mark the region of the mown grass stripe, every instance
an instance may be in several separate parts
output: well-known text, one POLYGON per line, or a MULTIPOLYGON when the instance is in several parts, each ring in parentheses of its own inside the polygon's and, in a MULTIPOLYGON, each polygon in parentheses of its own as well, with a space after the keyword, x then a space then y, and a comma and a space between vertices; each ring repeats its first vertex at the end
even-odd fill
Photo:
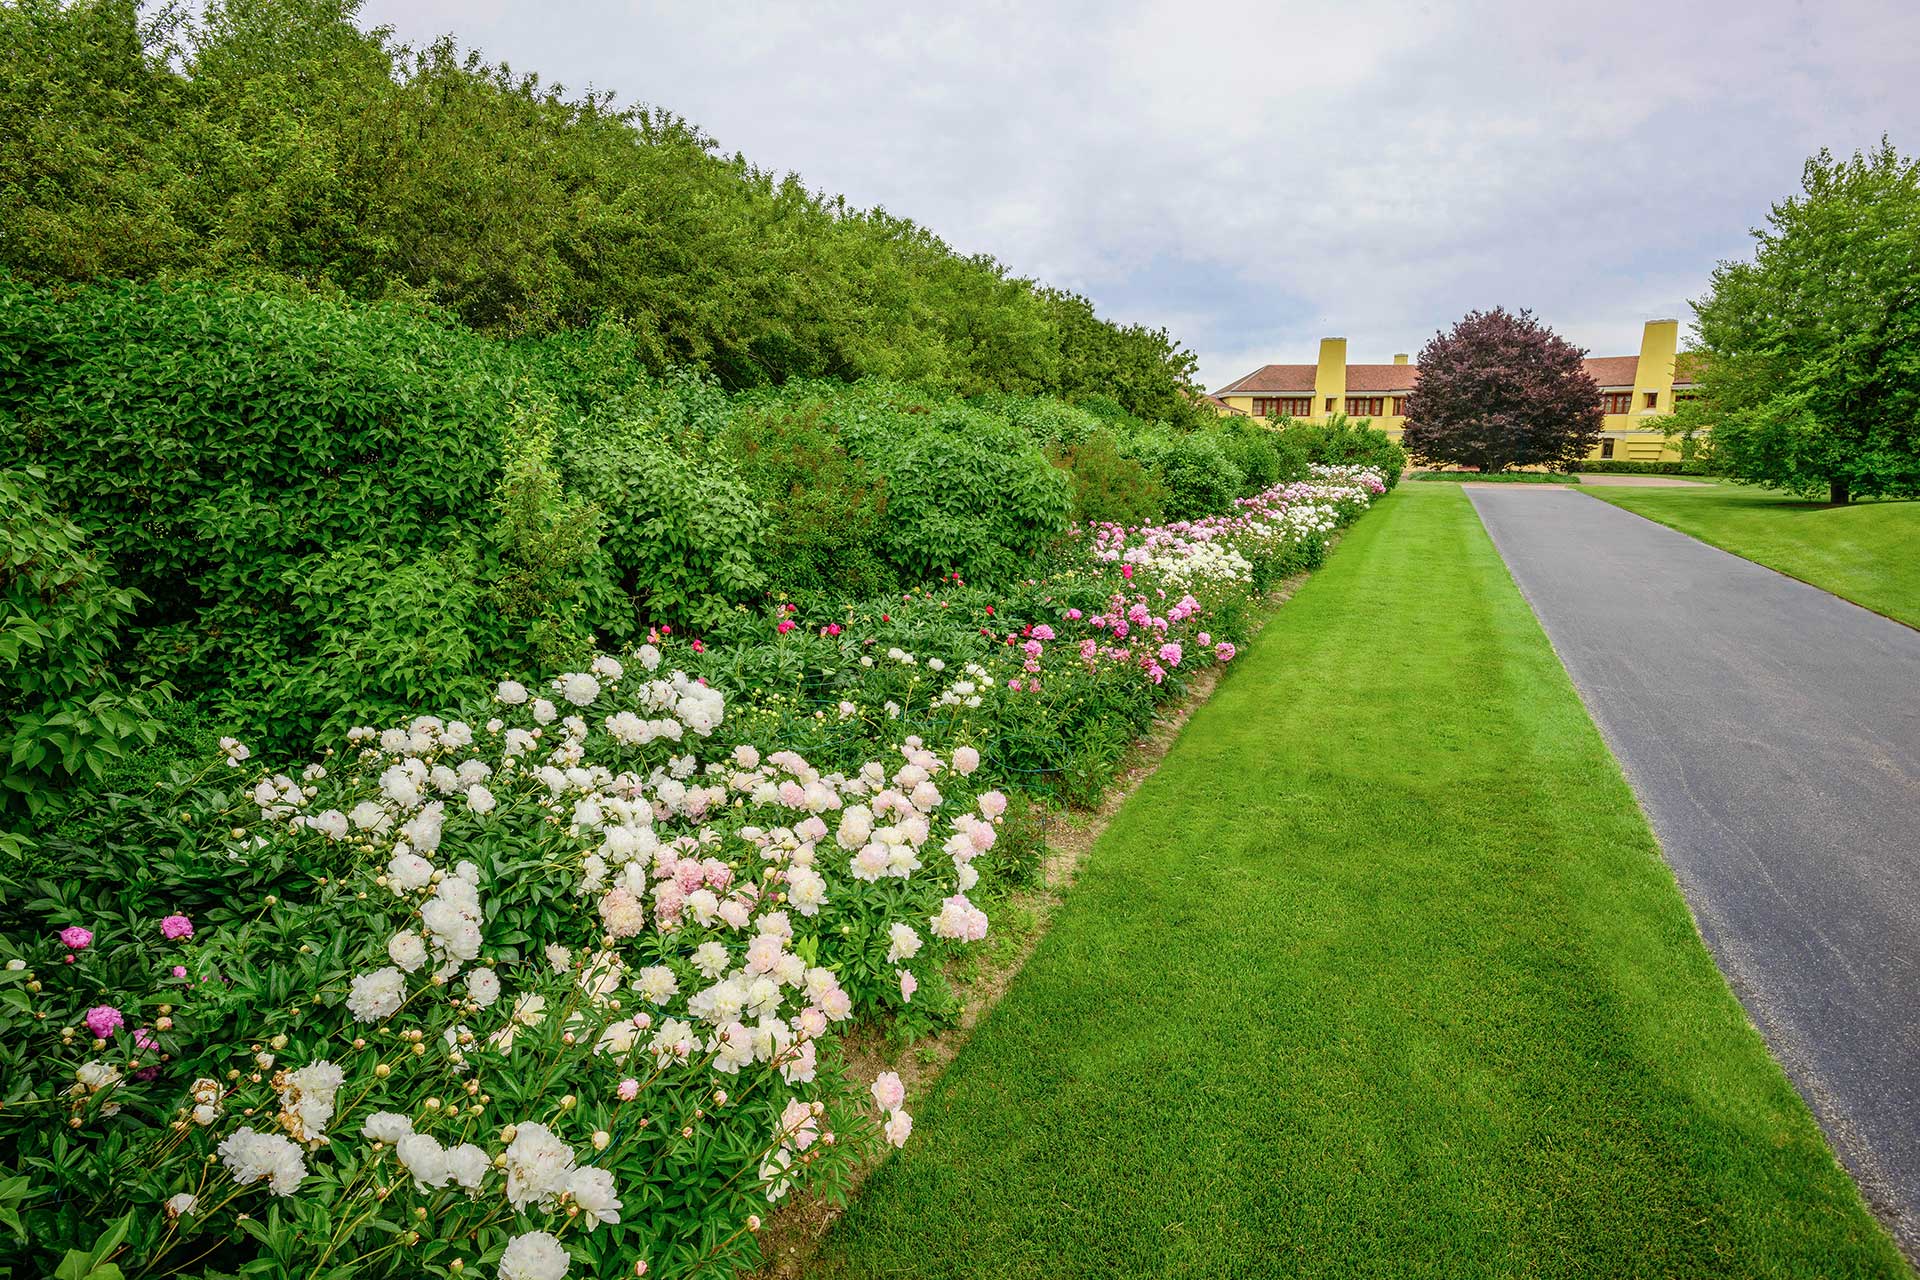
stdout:
POLYGON ((1462 493, 1440 486, 1402 489, 1350 532, 1332 561, 1283 609, 1108 830, 1031 963, 922 1105, 915 1142, 868 1181, 815 1273, 830 1276, 1712 1275, 1889 1276, 1906 1270, 1712 965, 1621 775, 1462 493))

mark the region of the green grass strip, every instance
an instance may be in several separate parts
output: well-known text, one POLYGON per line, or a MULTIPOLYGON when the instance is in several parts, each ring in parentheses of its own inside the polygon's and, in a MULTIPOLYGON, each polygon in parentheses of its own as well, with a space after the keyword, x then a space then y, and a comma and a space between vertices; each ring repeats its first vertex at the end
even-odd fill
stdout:
POLYGON ((838 1277, 1698 1276, 1900 1276, 1906 1269, 1712 964, 1622 776, 1461 491, 1405 486, 1351 530, 1330 562, 1283 608, 1104 835, 1034 958, 924 1101, 913 1143, 874 1175, 830 1238, 815 1275, 838 1277))
POLYGON ((1462 483, 1504 483, 1573 485, 1581 483, 1578 474, 1553 472, 1505 472, 1486 474, 1470 472, 1423 471, 1412 474, 1412 480, 1424 482, 1462 483))
POLYGON ((1820 588, 1911 626, 1920 627, 1920 501, 1869 501, 1838 508, 1755 488, 1724 483, 1710 486, 1677 488, 1588 487, 1584 492, 1820 588))

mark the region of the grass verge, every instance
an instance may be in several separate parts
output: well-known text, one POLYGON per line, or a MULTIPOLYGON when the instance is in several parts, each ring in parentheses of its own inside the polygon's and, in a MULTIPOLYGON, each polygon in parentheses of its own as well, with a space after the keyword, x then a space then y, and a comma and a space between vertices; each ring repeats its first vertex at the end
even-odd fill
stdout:
POLYGON ((1580 483, 1578 475, 1571 473, 1545 472, 1503 472, 1487 474, 1476 472, 1434 471, 1415 472, 1410 479, 1422 482, 1551 484, 1560 485, 1576 485, 1580 483))
POLYGON ((1871 501, 1836 507, 1728 482, 1687 488, 1587 488, 1587 493, 1914 627, 1920 625, 1920 501, 1871 501))
POLYGON ((1711 963, 1626 785, 1462 492, 1408 486, 1380 504, 1265 631, 1105 833, 1030 962, 925 1099, 915 1142, 877 1172, 828 1240, 814 1276, 1728 1275, 1899 1276, 1907 1271, 1711 963))

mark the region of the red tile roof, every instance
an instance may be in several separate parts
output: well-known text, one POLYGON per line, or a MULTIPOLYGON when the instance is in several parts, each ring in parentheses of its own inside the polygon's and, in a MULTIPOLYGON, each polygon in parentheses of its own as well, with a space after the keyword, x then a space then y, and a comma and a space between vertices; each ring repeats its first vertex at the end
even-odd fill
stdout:
MULTIPOLYGON (((1316 389, 1316 364, 1273 364, 1264 366, 1221 389, 1218 394, 1313 394, 1316 389)), ((1349 364, 1346 368, 1346 390, 1348 394, 1405 392, 1413 388, 1419 372, 1415 364, 1349 364)), ((1638 356, 1587 357, 1582 364, 1601 388, 1626 388, 1635 386, 1638 356)), ((1693 385, 1691 356, 1683 352, 1676 361, 1675 385, 1693 385)))
POLYGON ((1346 389, 1348 393, 1404 392, 1412 389, 1417 378, 1417 366, 1410 364, 1349 364, 1346 369, 1346 389))
POLYGON ((1302 392, 1310 394, 1314 391, 1317 365, 1267 365, 1223 388, 1219 394, 1240 393, 1302 392))
POLYGON ((1612 357, 1589 357, 1583 361, 1587 372, 1600 387, 1632 387, 1635 383, 1638 360, 1637 356, 1616 356, 1612 357))

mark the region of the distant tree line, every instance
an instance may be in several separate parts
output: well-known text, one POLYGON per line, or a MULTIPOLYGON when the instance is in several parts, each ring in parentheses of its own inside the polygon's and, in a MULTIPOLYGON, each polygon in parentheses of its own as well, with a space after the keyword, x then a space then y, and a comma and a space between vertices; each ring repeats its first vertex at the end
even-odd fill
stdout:
POLYGON ((692 124, 663 110, 620 107, 602 93, 577 94, 440 40, 420 49, 355 24, 361 0, 215 0, 198 13, 172 2, 143 13, 135 0, 19 0, 0 7, 0 268, 29 283, 200 278, 440 305, 492 337, 534 336, 611 321, 630 329, 646 366, 696 368, 732 389, 809 378, 884 377, 949 392, 1109 396, 1138 418, 1191 422, 1196 359, 1164 330, 1101 320, 1087 298, 1013 275, 990 256, 960 254, 926 229, 881 209, 863 210, 724 153, 692 124))

